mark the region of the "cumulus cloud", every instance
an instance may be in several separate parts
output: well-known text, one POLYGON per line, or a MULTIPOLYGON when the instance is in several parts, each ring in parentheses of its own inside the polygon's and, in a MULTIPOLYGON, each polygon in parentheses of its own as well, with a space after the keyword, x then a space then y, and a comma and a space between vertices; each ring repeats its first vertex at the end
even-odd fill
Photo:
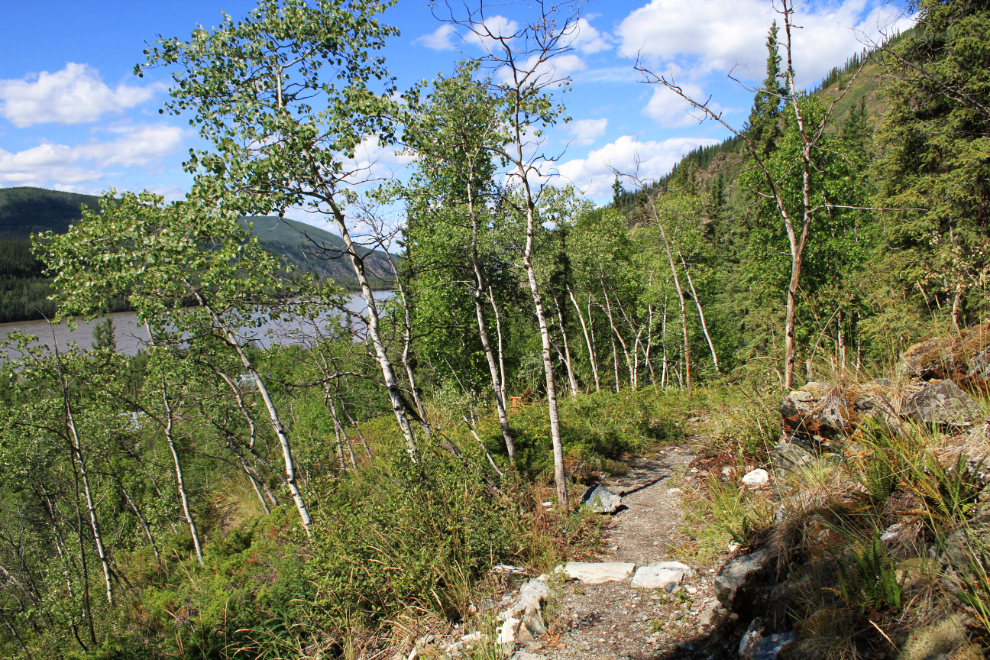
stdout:
POLYGON ((454 50, 455 46, 453 39, 457 34, 453 25, 447 24, 443 24, 433 32, 415 39, 414 43, 420 44, 435 51, 454 50))
MULTIPOLYGON (((658 86, 654 88, 653 93, 647 105, 643 110, 644 114, 652 118, 665 127, 672 128, 693 125, 705 118, 703 113, 682 97, 665 87, 658 86)), ((701 102, 705 102, 707 98, 699 86, 692 84, 683 84, 682 89, 688 96, 701 102)), ((709 108, 718 114, 723 108, 715 102, 709 102, 709 108)))
MULTIPOLYGON (((555 86, 579 71, 583 71, 586 67, 585 62, 578 56, 572 53, 568 53, 541 62, 537 55, 530 56, 527 61, 518 66, 519 75, 525 76, 532 72, 541 85, 548 85, 555 86)), ((508 67, 503 67, 496 72, 497 79, 502 82, 512 82, 514 72, 508 67)))
POLYGON ((349 178, 352 184, 358 184, 386 180, 398 175, 409 164, 414 161, 414 155, 399 153, 394 147, 380 145, 377 136, 367 136, 355 147, 355 158, 347 162, 344 169, 353 172, 349 178))
POLYGON ((700 138, 674 138, 661 141, 639 141, 632 136, 627 135, 597 150, 592 151, 586 158, 567 161, 558 166, 559 177, 554 181, 559 184, 572 184, 579 190, 593 199, 601 200, 609 197, 616 172, 634 174, 644 181, 657 179, 667 174, 684 155, 700 146, 716 144, 719 140, 700 138))
POLYGON ((64 69, 54 73, 44 72, 21 79, 0 80, 0 114, 19 128, 46 123, 73 124, 93 122, 108 114, 118 113, 149 100, 162 86, 156 85, 139 87, 122 84, 113 89, 104 83, 95 69, 84 64, 68 63, 64 69))
POLYGON ((18 185, 33 185, 37 186, 56 185, 64 187, 99 181, 106 177, 106 168, 119 167, 153 167, 164 158, 181 150, 184 140, 184 131, 178 127, 160 126, 146 126, 112 129, 120 136, 110 141, 94 141, 72 146, 47 143, 22 151, 13 153, 0 149, 0 182, 18 185))
MULTIPOLYGON (((765 0, 652 0, 648 4, 630 13, 617 29, 621 52, 630 57, 643 56, 651 66, 664 70, 669 63, 677 63, 697 76, 713 72, 727 72, 735 67, 736 76, 752 81, 762 80, 765 70, 765 38, 772 21, 782 22, 772 3, 765 0)), ((841 0, 834 2, 802 5, 792 20, 795 24, 793 53, 798 85, 805 88, 825 76, 829 69, 863 47, 861 40, 880 40, 883 34, 909 27, 910 19, 898 14, 897 9, 881 0, 841 0)))
POLYGON ((598 30, 591 25, 587 19, 582 17, 575 23, 570 41, 570 45, 580 51, 589 54, 599 52, 608 49, 609 45, 598 30))
POLYGON ((463 38, 464 42, 476 45, 490 52, 496 46, 495 40, 499 38, 510 38, 519 30, 519 23, 500 15, 496 15, 487 18, 474 30, 467 33, 463 38))
POLYGON ((564 130, 570 134, 572 144, 579 146, 584 146, 592 144, 605 133, 609 121, 605 118, 599 119, 587 119, 575 120, 564 126, 564 130))

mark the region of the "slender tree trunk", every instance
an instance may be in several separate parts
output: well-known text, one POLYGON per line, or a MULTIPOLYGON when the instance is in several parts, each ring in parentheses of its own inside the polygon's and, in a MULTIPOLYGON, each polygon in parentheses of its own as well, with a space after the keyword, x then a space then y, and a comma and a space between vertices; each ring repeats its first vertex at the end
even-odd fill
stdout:
POLYGON ((953 303, 951 313, 952 323, 957 334, 961 334, 960 317, 960 312, 962 304, 963 285, 960 281, 956 287, 953 299, 953 303))
POLYGON ((95 646, 97 643, 91 605, 89 585, 89 577, 88 566, 83 535, 83 528, 81 508, 79 497, 79 477, 78 470, 73 467, 76 518, 77 536, 79 543, 80 560, 82 571, 83 593, 83 607, 85 614, 87 620, 91 643, 95 646))
POLYGON ((104 548, 102 535, 97 515, 81 446, 81 441, 76 428, 68 397, 67 385, 64 380, 64 374, 59 374, 61 382, 66 418, 66 422, 72 441, 86 500, 91 529, 93 534, 98 556, 100 560, 104 575, 107 601, 109 605, 114 606, 111 579, 111 570, 108 557, 104 548))
POLYGON ((271 425, 279 441, 282 450, 285 468, 285 480, 300 516, 302 524, 308 536, 311 536, 311 519, 298 486, 291 446, 284 426, 263 379, 245 352, 234 334, 213 310, 211 306, 204 304, 202 298, 198 301, 207 309, 218 328, 224 333, 227 344, 234 349, 242 364, 250 372, 270 418, 271 425))
POLYGON ((668 374, 668 356, 666 340, 667 314, 667 298, 665 294, 661 331, 662 341, 663 361, 663 365, 661 377, 661 388, 665 389, 667 384, 668 374))
MULTIPOLYGON (((614 340, 617 338, 622 347, 625 361, 630 375, 630 386, 635 390, 635 380, 633 368, 628 349, 626 344, 614 321, 610 299, 605 287, 604 281, 600 278, 603 294, 605 298, 607 313, 613 337, 613 353, 615 353, 615 345, 614 340)), ((616 365, 616 391, 619 392, 617 356, 615 357, 616 365)))
POLYGON ((570 298, 579 318, 586 344, 589 356, 589 360, 595 382, 596 392, 600 392, 600 384, 596 357, 592 346, 592 342, 583 315, 572 291, 568 284, 567 289, 570 298))
POLYGON ((503 402, 507 401, 504 360, 503 339, 500 316, 493 292, 492 288, 489 284, 488 290, 489 300, 494 312, 496 324, 499 370, 499 380, 503 402))
POLYGON ((667 237, 666 231, 652 197, 648 194, 646 197, 650 204, 664 245, 680 306, 683 338, 684 379, 688 395, 691 396, 690 351, 690 346, 687 321, 685 297, 676 268, 671 245, 667 237))
POLYGON ((561 329, 562 339, 564 348, 565 362, 566 367, 571 390, 572 397, 576 397, 578 393, 578 384, 572 368, 571 356, 562 311, 555 295, 553 299, 561 329))
POLYGON ((399 383, 380 333, 380 319, 377 306, 372 289, 366 275, 363 260, 358 254, 357 248, 350 235, 343 213, 337 205, 328 196, 327 200, 351 261, 353 270, 357 276, 367 308, 368 320, 367 329, 388 393, 393 412, 405 440, 407 453, 413 463, 419 463, 418 452, 412 428, 408 418, 399 383))
POLYGON ((173 410, 168 395, 167 382, 162 378, 162 397, 166 413, 164 432, 173 459, 176 478, 176 483, 192 538, 197 558, 200 564, 204 564, 201 546, 197 528, 191 511, 187 494, 184 483, 184 477, 172 430, 173 424, 173 410))
POLYGON ((154 537, 146 520, 124 486, 122 481, 117 474, 112 472, 113 476, 117 482, 119 488, 128 504, 134 512, 140 523, 152 547, 157 562, 160 567, 162 565, 160 554, 154 537))
POLYGON ((526 231, 526 241, 523 256, 523 261, 529 284, 540 333, 542 348, 542 356, 545 372, 548 408, 554 465, 555 484, 560 505, 564 511, 569 511, 568 489, 564 467, 564 461, 560 428, 557 396, 555 387, 549 330, 533 261, 535 234, 535 205, 526 172, 523 166, 522 138, 517 129, 516 146, 518 151, 516 163, 525 197, 526 231))
POLYGON ((678 250, 678 255, 682 263, 685 273, 687 279, 698 310, 703 331, 710 349, 716 374, 719 370, 716 352, 707 327, 706 321, 700 300, 695 289, 687 266, 682 254, 678 250))
POLYGON ((472 225, 472 266, 475 277, 475 285, 472 293, 476 314, 479 336, 489 369, 501 431, 510 461, 514 463, 516 456, 514 441, 510 430, 505 403, 503 386, 501 382, 499 370, 491 346, 483 306, 483 298, 486 287, 486 278, 480 261, 478 249, 478 220, 474 205, 474 193, 472 183, 474 173, 472 160, 467 185, 468 210, 472 225))

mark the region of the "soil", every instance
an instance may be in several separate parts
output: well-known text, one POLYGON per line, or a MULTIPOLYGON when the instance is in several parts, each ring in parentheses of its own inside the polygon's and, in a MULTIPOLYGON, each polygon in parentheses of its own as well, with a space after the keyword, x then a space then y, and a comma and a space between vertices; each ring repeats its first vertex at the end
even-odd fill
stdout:
MULTIPOLYGON (((712 586, 716 568, 724 558, 719 558, 714 566, 691 565, 692 570, 674 591, 634 589, 629 580, 596 585, 570 581, 563 586, 557 609, 550 613, 550 635, 526 646, 527 651, 556 659, 652 659, 674 650, 691 650, 695 639, 700 639, 709 627, 701 622, 718 607, 712 586)), ((689 466, 696 456, 692 447, 669 447, 652 457, 639 459, 632 463, 629 474, 605 482, 606 487, 622 496, 623 507, 612 517, 607 529, 607 551, 599 560, 605 562, 630 562, 639 567, 666 560, 679 560, 677 549, 690 540, 682 532, 682 499, 695 489, 688 489, 688 482, 703 476, 689 466)))

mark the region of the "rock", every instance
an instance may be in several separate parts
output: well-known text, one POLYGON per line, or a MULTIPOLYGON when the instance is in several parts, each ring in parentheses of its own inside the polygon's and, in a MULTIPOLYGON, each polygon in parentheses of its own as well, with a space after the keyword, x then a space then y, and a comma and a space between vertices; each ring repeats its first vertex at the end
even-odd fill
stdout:
POLYGON ((750 488, 758 488, 766 485, 769 481, 769 473, 763 469, 756 469, 743 476, 741 480, 743 484, 750 488))
POLYGON ((925 383, 920 390, 909 396, 901 408, 901 416, 919 423, 959 429, 969 427, 983 420, 983 414, 978 404, 961 390, 955 383, 949 380, 944 380, 936 385, 925 383))
POLYGON ((602 486, 597 486, 586 490, 581 500, 582 504, 600 513, 612 514, 621 506, 621 497, 602 486))
POLYGON ((718 603, 714 602, 704 607, 700 612, 698 618, 699 624, 703 626, 711 625, 715 623, 718 617, 718 609, 719 611, 718 603))
POLYGON ((762 632, 763 624, 761 618, 755 618, 750 624, 740 640, 738 651, 739 656, 747 660, 752 660, 753 654, 759 646, 762 639, 762 632))
POLYGON ((735 472, 735 468, 730 466, 726 466, 722 468, 721 473, 722 477, 731 478, 735 472))
POLYGON ((536 578, 526 583, 520 591, 519 596, 515 604, 510 608, 508 612, 510 616, 515 616, 524 612, 528 612, 539 611, 542 604, 549 596, 550 591, 547 583, 536 578))
POLYGON ((670 593, 680 582, 686 573, 692 570, 688 566, 679 562, 663 562, 640 568, 636 571, 631 584, 633 588, 655 589, 664 589, 670 593))
POLYGON ((800 446, 794 443, 780 443, 773 448, 772 453, 772 460, 775 466, 782 472, 786 474, 797 474, 804 468, 812 463, 814 459, 812 454, 800 446))
POLYGON ((766 550, 763 550, 735 559, 725 564, 715 579, 714 584, 716 596, 723 606, 729 607, 738 590, 747 584, 753 574, 759 571, 767 560, 768 554, 766 550))
POLYGON ((514 645, 516 640, 518 630, 521 623, 520 619, 509 616, 498 629, 497 643, 504 646, 509 645, 514 645))
POLYGON ((751 653, 751 660, 775 660, 783 649, 787 646, 795 642, 797 638, 795 632, 792 631, 784 633, 771 635, 762 639, 759 644, 751 653))
POLYGON ((613 581, 623 581, 632 575, 635 569, 635 564, 618 562, 569 562, 564 567, 564 572, 568 579, 575 579, 588 584, 598 584, 613 581))
POLYGON ((675 487, 671 488, 670 487, 667 491, 668 494, 679 494, 683 492, 682 489, 675 487))
POLYGON ((524 650, 520 650, 512 656, 512 660, 548 660, 547 656, 539 654, 532 653, 528 651, 524 650))
POLYGON ((526 614, 523 618, 518 637, 518 641, 528 641, 538 639, 547 633, 544 623, 538 613, 526 614))

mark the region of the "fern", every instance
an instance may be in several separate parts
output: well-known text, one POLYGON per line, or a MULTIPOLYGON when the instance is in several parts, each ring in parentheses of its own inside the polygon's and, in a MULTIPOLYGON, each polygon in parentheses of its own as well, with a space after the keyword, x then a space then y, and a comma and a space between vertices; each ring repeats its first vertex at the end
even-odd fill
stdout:
POLYGON ((862 612, 898 611, 903 607, 902 599, 906 577, 906 573, 898 579, 897 572, 893 563, 879 538, 879 534, 875 533, 871 543, 865 547, 858 543, 849 551, 848 555, 837 562, 839 577, 839 594, 847 604, 858 609, 862 612))

